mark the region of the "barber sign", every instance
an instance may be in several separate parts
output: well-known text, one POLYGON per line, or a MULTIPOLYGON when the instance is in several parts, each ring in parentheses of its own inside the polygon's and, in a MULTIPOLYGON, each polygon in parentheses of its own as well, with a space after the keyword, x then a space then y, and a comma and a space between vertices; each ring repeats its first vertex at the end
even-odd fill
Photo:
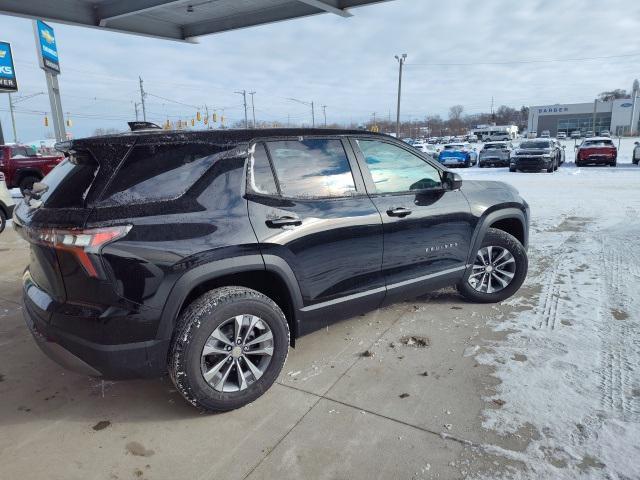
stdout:
POLYGON ((14 92, 18 90, 17 82, 13 60, 11 46, 9 43, 0 41, 0 91, 14 92))

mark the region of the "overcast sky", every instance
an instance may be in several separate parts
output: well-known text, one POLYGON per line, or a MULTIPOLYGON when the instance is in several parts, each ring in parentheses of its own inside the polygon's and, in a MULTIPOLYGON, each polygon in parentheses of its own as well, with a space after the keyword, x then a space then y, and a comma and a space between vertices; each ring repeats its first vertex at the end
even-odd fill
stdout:
MULTIPOLYGON (((403 85, 402 117, 419 119, 430 113, 446 116, 451 104, 464 104, 466 114, 489 110, 492 95, 496 105, 518 106, 592 101, 600 91, 616 88, 630 89, 633 79, 640 76, 640 2, 635 0, 476 1, 395 0, 353 10, 354 16, 346 19, 328 14, 204 37, 195 45, 50 23, 55 28, 62 72, 60 79, 63 107, 73 120, 72 134, 76 137, 90 135, 98 127, 126 128, 125 122, 134 118, 134 101, 139 101, 138 75, 142 76, 148 93, 192 105, 207 105, 220 113, 223 106, 228 124, 243 118, 242 98, 233 91, 255 89, 256 119, 310 123, 310 108, 287 100, 287 96, 316 103, 316 122, 322 122, 321 105, 326 105, 328 122, 364 122, 375 112, 380 116, 395 116, 397 69, 394 54, 408 53, 403 85), (628 57, 578 61, 492 65, 485 63, 614 56, 628 57)), ((21 96, 46 90, 44 73, 38 68, 31 21, 0 15, 0 40, 12 42, 21 96)), ((46 95, 18 103, 18 137, 24 142, 46 137, 51 128, 44 128, 42 112, 50 110, 46 95)), ((158 122, 194 117, 195 109, 149 96, 147 119, 158 122)), ((6 94, 0 94, 0 117, 7 140, 12 138, 6 94)))

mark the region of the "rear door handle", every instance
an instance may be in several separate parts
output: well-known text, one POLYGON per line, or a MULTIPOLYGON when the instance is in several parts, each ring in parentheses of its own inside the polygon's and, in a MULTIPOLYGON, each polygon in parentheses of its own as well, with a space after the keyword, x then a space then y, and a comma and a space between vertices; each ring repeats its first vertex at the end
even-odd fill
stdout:
POLYGON ((287 226, 298 226, 302 224, 302 222, 299 218, 290 216, 285 216, 274 219, 266 220, 266 225, 270 228, 281 228, 287 226))
POLYGON ((411 214, 412 212, 411 210, 403 207, 399 207, 387 210, 387 214, 392 217, 398 217, 402 218, 411 214))

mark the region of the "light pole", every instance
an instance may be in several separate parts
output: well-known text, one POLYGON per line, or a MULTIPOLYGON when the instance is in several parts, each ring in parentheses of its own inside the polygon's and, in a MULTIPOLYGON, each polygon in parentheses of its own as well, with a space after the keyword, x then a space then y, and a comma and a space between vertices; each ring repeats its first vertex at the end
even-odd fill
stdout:
POLYGON ((309 102, 304 101, 297 99, 288 97, 287 99, 301 104, 306 105, 311 107, 312 121, 312 127, 315 127, 315 114, 314 103, 313 101, 309 102))
POLYGON ((246 90, 241 90, 243 91, 237 91, 233 93, 239 94, 243 96, 244 110, 245 124, 245 128, 248 128, 247 106, 246 97, 246 90))
POLYGON ((395 59, 398 61, 399 65, 398 93, 397 98, 397 108, 396 131, 396 137, 399 138, 400 136, 400 114, 401 98, 401 94, 402 76, 403 66, 405 62, 407 57, 406 52, 400 56, 395 55, 395 59))
POLYGON ((324 128, 328 127, 327 126, 326 114, 326 110, 327 106, 326 105, 322 105, 324 120, 324 128))
POLYGON ((255 110, 254 99, 255 91, 251 91, 253 92, 249 92, 249 95, 251 95, 252 117, 253 117, 253 127, 255 130, 256 126, 255 110))

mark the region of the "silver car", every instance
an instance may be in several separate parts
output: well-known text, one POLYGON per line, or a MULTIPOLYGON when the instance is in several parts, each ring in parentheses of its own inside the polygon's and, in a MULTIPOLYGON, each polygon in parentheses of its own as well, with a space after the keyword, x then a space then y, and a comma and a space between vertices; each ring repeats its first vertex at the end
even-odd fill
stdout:
POLYGON ((480 152, 479 157, 479 168, 488 167, 508 167, 513 150, 513 146, 511 142, 501 141, 496 142, 491 142, 485 143, 483 148, 480 152))

